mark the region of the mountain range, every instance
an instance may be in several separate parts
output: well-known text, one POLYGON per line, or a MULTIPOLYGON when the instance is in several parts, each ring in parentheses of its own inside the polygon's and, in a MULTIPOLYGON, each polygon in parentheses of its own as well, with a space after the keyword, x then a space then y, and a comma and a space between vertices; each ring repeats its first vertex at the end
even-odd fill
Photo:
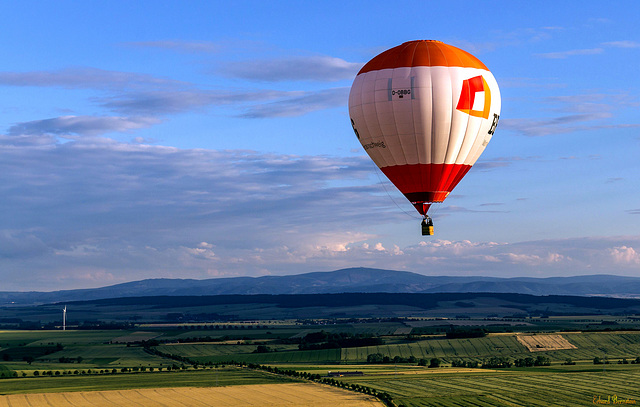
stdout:
POLYGON ((427 276, 411 272, 364 268, 350 268, 329 272, 315 272, 284 276, 240 277, 197 280, 193 279, 149 279, 90 289, 63 290, 48 292, 0 292, 0 303, 26 305, 70 301, 80 301, 111 298, 148 296, 252 295, 257 294, 296 294, 361 293, 463 293, 467 292, 512 293, 542 295, 605 296, 616 297, 640 297, 640 278, 609 275, 594 275, 542 278, 522 277, 508 278, 465 276, 427 276))

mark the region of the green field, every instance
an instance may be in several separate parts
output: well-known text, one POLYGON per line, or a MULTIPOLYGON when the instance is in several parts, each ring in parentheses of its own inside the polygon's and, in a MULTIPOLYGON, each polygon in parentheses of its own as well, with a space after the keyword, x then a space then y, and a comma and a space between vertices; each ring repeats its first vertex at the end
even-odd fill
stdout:
POLYGON ((164 360, 161 358, 147 353, 140 347, 131 347, 121 344, 112 344, 108 346, 100 345, 68 346, 63 350, 50 355, 40 357, 38 361, 45 362, 57 362, 60 357, 73 358, 81 357, 83 362, 89 364, 103 364, 108 360, 108 365, 143 366, 156 366, 162 364, 164 360))
MULTIPOLYGON (((231 344, 207 343, 189 343, 185 344, 181 344, 161 345, 157 347, 160 351, 185 356, 191 358, 234 355, 241 354, 249 354, 256 350, 257 345, 231 344)), ((279 352, 297 350, 297 345, 277 345, 269 344, 270 347, 279 352)))
POLYGON ((205 387, 293 382, 293 379, 252 370, 233 367, 228 367, 198 371, 155 372, 151 373, 134 373, 107 375, 96 375, 24 378, 8 379, 0 380, 0 395, 24 393, 46 392, 87 391, 169 387, 205 387))
POLYGON ((181 346, 175 346, 172 353, 178 355, 188 357, 201 363, 205 363, 210 362, 214 363, 234 361, 238 362, 255 363, 262 364, 267 363, 271 364, 284 363, 302 363, 306 364, 311 363, 340 363, 340 349, 309 350, 301 351, 285 351, 265 353, 253 353, 231 354, 205 356, 201 354, 197 355, 191 353, 192 348, 188 347, 183 350, 181 346))
POLYGON ((37 346, 60 343, 64 345, 101 344, 112 340, 117 337, 123 335, 123 331, 117 330, 100 331, 88 330, 77 331, 73 330, 62 331, 58 330, 11 331, 6 330, 0 332, 0 347, 7 347, 23 345, 30 345, 37 346))

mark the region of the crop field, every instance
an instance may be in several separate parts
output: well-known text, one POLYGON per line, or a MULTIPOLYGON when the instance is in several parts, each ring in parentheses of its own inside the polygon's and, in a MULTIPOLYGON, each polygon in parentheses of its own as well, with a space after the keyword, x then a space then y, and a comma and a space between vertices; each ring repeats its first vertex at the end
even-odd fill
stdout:
POLYGON ((354 334, 369 334, 379 336, 399 334, 410 334, 411 328, 400 322, 381 322, 379 323, 362 323, 344 324, 322 325, 315 327, 306 327, 303 329, 298 329, 297 334, 293 337, 302 337, 309 333, 321 330, 328 332, 342 332, 354 334))
POLYGON ((201 337, 222 338, 226 336, 238 337, 238 336, 252 340, 258 340, 284 338, 288 338, 295 335, 300 332, 300 328, 290 327, 285 326, 265 329, 231 329, 227 328, 223 329, 210 329, 178 331, 163 332, 157 339, 166 339, 179 340, 196 336, 201 337))
POLYGON ((503 406, 507 405, 524 406, 580 406, 593 405, 595 399, 605 400, 615 397, 619 400, 631 400, 640 403, 640 370, 636 368, 619 368, 613 370, 582 369, 560 371, 556 369, 486 371, 477 368, 475 372, 439 373, 406 375, 389 372, 385 374, 375 374, 358 377, 340 378, 345 381, 371 387, 390 393, 397 405, 402 404, 408 407, 435 406, 503 406))
MULTIPOLYGON (((334 379, 350 386, 362 386, 392 395, 395 404, 409 407, 432 406, 558 406, 593 405, 594 397, 604 400, 634 400, 640 405, 640 364, 634 362, 640 355, 640 331, 559 332, 531 333, 492 333, 483 337, 451 339, 443 335, 409 336, 397 321, 388 323, 317 325, 272 324, 265 328, 231 328, 227 325, 214 329, 176 327, 94 331, 0 331, 0 381, 0 394, 15 397, 1 398, 0 405, 55 405, 63 399, 79 405, 117 405, 123 400, 145 400, 143 405, 201 405, 198 400, 213 400, 214 394, 203 390, 217 391, 226 386, 266 386, 272 393, 259 387, 250 387, 265 400, 240 402, 241 405, 286 405, 290 397, 284 388, 303 384, 344 394, 345 390, 283 375, 283 370, 309 373, 327 379, 327 372, 363 372, 359 376, 348 375, 334 379), (297 350, 299 342, 309 334, 320 331, 342 333, 378 335, 384 343, 374 346, 305 350, 297 350), (495 368, 450 367, 453 361, 476 361, 482 364, 489 358, 503 357, 511 361, 539 356, 547 358, 551 366, 495 368), (367 356, 376 353, 386 356, 389 363, 367 364, 367 356), (230 361, 259 364, 268 371, 228 365, 230 361), (438 358, 440 368, 418 366, 417 360, 429 361, 438 358), (179 387, 189 387, 203 396, 183 397, 179 387), (163 341, 155 347, 145 349, 140 342, 151 339, 163 341), (259 344, 269 347, 262 353, 255 353, 259 344), (74 392, 118 391, 113 393, 76 393, 74 392), (609 364, 593 364, 596 357, 609 364), (42 393, 30 398, 21 394, 42 393), (218 336, 217 342, 205 338, 218 336), (395 355, 403 359, 394 364, 395 355)), ((341 405, 337 394, 316 395, 319 404, 325 396, 335 401, 329 404, 341 405)), ((229 397, 241 397, 218 392, 221 407, 229 397)), ((358 397, 363 393, 347 392, 349 396, 358 397)), ((291 393, 303 395, 306 389, 291 393)))
MULTIPOLYGON (((340 349, 324 349, 320 350, 286 351, 279 352, 261 353, 228 354, 212 356, 191 356, 191 358, 201 363, 206 363, 210 362, 215 363, 233 361, 240 361, 248 363, 269 363, 273 364, 284 363, 340 363, 340 349)), ((183 356, 182 350, 178 350, 175 354, 183 356)), ((187 348, 186 353, 190 352, 192 348, 187 348)), ((176 346, 177 349, 183 346, 176 346)))
POLYGON ((39 358, 42 361, 56 361, 61 357, 73 358, 82 357, 85 363, 103 363, 108 359, 110 364, 141 365, 149 366, 150 365, 158 365, 166 361, 159 357, 147 353, 140 347, 128 347, 123 344, 112 344, 108 346, 101 345, 81 346, 70 346, 59 352, 39 358))
MULTIPOLYGON (((384 344, 384 345, 350 348, 300 351, 281 349, 277 352, 262 354, 251 353, 256 349, 255 345, 184 344, 164 345, 157 348, 161 351, 187 357, 191 357, 201 362, 217 362, 233 360, 251 363, 288 363, 301 362, 319 363, 332 362, 355 363, 366 361, 369 354, 378 353, 392 357, 399 356, 405 358, 412 356, 426 359, 435 357, 448 359, 455 358, 480 358, 498 355, 505 356, 513 356, 528 353, 528 349, 516 340, 515 335, 498 335, 482 338, 456 339, 432 339, 413 342, 384 344)), ((298 347, 289 346, 289 349, 298 347)))
POLYGON ((481 361, 487 358, 497 356, 520 358, 531 356, 532 349, 558 363, 569 359, 587 361, 597 357, 613 359, 634 359, 640 355, 640 332, 631 331, 627 332, 599 332, 527 335, 509 334, 493 334, 480 338, 449 339, 440 337, 414 341, 390 340, 382 345, 348 348, 298 351, 296 345, 269 345, 276 352, 264 353, 251 353, 256 349, 256 345, 203 343, 190 343, 162 345, 157 348, 163 352, 195 359, 200 363, 234 361, 243 361, 247 363, 335 363, 351 364, 366 362, 368 355, 378 353, 391 357, 424 359, 439 358, 448 362, 458 359, 481 361), (531 349, 521 343, 523 337, 531 343, 531 349))
MULTIPOLYGON (((163 352, 175 354, 192 358, 227 355, 250 354, 256 349, 256 345, 232 344, 208 343, 195 343, 191 344, 170 344, 158 346, 157 349, 163 352)), ((297 350, 297 345, 268 345, 279 352, 286 351, 297 350)))
POLYGON ((552 335, 517 335, 517 340, 525 346, 530 352, 547 351, 567 349, 576 349, 576 346, 571 343, 561 335, 552 335))
POLYGON ((149 332, 150 336, 154 331, 158 332, 156 339, 170 339, 179 340, 196 336, 202 337, 221 338, 228 336, 239 336, 251 340, 266 340, 282 338, 302 337, 309 333, 323 330, 327 332, 343 332, 355 334, 389 335, 410 333, 410 328, 399 322, 381 322, 379 323, 365 323, 337 324, 310 326, 302 326, 291 323, 285 324, 259 324, 255 325, 249 324, 210 324, 196 325, 197 330, 180 330, 168 328, 153 327, 149 332))
POLYGON ((291 383, 287 384, 265 384, 207 388, 194 388, 190 387, 174 388, 99 391, 91 392, 44 393, 0 396, 0 407, 8 407, 46 405, 67 405, 76 406, 83 405, 100 407, 141 405, 148 406, 182 406, 205 407, 214 405, 218 407, 252 406, 347 407, 375 407, 384 405, 372 397, 322 385, 307 383, 291 383))
POLYGON ((111 342, 120 343, 129 343, 141 341, 146 341, 154 338, 160 335, 156 332, 136 331, 135 332, 131 332, 125 335, 113 338, 111 342))
POLYGON ((449 339, 443 338, 432 339, 410 342, 366 347, 342 349, 341 360, 345 362, 359 362, 366 361, 368 354, 380 353, 392 357, 398 356, 403 358, 414 357, 418 359, 441 358, 445 359, 464 358, 480 359, 492 356, 514 356, 527 352, 526 348, 516 340, 515 336, 499 335, 492 335, 482 338, 449 339))
POLYGON ((630 331, 628 332, 604 332, 564 333, 563 335, 569 342, 576 346, 576 349, 559 350, 550 352, 541 352, 555 360, 563 360, 567 358, 571 358, 577 360, 591 360, 596 356, 614 359, 629 358, 635 358, 640 356, 640 332, 636 331, 630 331))
MULTIPOLYGON (((450 360, 459 358, 477 360, 494 356, 525 357, 529 355, 531 351, 516 339, 516 334, 496 334, 481 338, 448 339, 443 338, 424 340, 413 342, 354 348, 343 348, 341 354, 341 361, 348 363, 356 363, 366 361, 368 354, 380 353, 392 357, 398 356, 404 358, 412 356, 418 359, 440 358, 450 360)), ((544 349, 539 353, 557 361, 563 361, 568 358, 579 360, 590 360, 597 356, 602 357, 604 353, 610 358, 635 358, 640 356, 640 331, 628 332, 599 332, 562 334, 566 341, 576 349, 564 349, 551 351, 544 349)))
POLYGON ((76 345, 102 343, 109 342, 114 338, 122 335, 122 331, 118 331, 114 330, 106 331, 89 330, 79 331, 70 330, 64 331, 59 330, 9 331, 5 330, 0 332, 0 348, 24 345, 39 346, 60 343, 64 345, 76 345))

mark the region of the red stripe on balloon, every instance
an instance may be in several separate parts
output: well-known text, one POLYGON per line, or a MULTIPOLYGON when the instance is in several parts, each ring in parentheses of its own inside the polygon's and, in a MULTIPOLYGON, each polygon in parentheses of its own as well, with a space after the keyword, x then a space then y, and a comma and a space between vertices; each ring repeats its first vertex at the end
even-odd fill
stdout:
POLYGON ((389 179, 412 203, 419 202, 442 202, 455 187, 470 169, 471 165, 457 164, 408 164, 380 168, 389 179))

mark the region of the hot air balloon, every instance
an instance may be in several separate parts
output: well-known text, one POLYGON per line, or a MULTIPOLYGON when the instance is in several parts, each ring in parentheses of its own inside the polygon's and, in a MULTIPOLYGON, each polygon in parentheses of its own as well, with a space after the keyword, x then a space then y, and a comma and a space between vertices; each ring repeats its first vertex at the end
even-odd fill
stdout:
POLYGON ((353 129, 365 151, 386 176, 406 197, 423 217, 422 225, 423 235, 433 235, 433 222, 427 214, 431 204, 443 201, 475 163, 492 137, 498 123, 501 103, 498 85, 493 75, 481 61, 466 51, 438 41, 419 40, 407 42, 383 52, 367 62, 355 77, 349 96, 349 113, 353 129))

